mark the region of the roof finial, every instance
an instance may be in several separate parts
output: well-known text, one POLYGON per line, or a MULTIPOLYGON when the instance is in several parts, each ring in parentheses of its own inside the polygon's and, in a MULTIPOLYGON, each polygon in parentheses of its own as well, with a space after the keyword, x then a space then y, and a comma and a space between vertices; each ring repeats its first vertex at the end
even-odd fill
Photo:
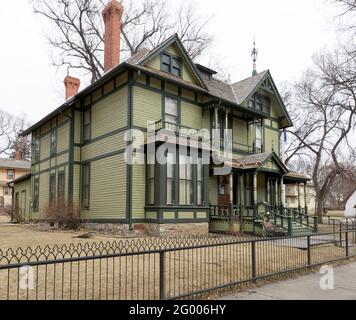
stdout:
POLYGON ((257 68, 256 63, 258 55, 258 50, 256 48, 256 42, 254 37, 253 48, 251 55, 253 60, 253 70, 252 74, 254 77, 257 73, 257 68))

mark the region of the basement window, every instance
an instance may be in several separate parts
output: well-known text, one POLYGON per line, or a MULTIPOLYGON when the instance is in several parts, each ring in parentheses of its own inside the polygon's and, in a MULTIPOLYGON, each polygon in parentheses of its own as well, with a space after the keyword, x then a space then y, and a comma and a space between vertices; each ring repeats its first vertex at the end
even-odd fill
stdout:
POLYGON ((161 58, 161 71, 168 73, 170 73, 176 76, 181 77, 182 75, 182 61, 179 57, 175 57, 171 55, 166 53, 162 53, 161 58))

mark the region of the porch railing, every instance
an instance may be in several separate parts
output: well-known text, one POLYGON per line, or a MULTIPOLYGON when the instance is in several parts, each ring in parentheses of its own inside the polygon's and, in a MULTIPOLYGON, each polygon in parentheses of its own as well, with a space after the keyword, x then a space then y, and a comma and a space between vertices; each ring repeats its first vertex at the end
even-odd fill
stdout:
POLYGON ((208 135, 206 134, 206 130, 192 128, 187 126, 181 125, 161 120, 155 122, 150 124, 148 127, 148 133, 154 133, 161 130, 166 130, 176 134, 180 134, 189 137, 193 137, 199 139, 203 141, 207 141, 208 139, 208 135))
POLYGON ((251 145, 248 145, 232 141, 229 141, 224 139, 220 139, 219 141, 220 147, 221 150, 225 150, 226 147, 233 152, 241 152, 251 154, 262 153, 262 149, 255 146, 255 144, 251 145))

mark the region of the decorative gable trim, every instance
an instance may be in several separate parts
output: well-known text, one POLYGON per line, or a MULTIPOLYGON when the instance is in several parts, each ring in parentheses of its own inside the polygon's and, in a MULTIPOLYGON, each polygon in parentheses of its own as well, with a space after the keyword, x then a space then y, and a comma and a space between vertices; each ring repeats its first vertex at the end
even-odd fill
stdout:
POLYGON ((284 174, 288 174, 289 172, 288 168, 284 165, 284 164, 279 158, 276 154, 275 152, 272 152, 270 156, 261 164, 260 168, 266 168, 266 165, 271 161, 275 161, 275 163, 279 166, 281 170, 284 174))
POLYGON ((176 44, 181 52, 190 69, 194 75, 201 87, 207 90, 208 89, 206 85, 200 75, 196 66, 193 62, 181 41, 179 38, 178 34, 175 34, 169 38, 160 45, 154 49, 138 62, 139 66, 140 65, 146 64, 151 61, 157 57, 162 53, 170 46, 173 44, 176 44))

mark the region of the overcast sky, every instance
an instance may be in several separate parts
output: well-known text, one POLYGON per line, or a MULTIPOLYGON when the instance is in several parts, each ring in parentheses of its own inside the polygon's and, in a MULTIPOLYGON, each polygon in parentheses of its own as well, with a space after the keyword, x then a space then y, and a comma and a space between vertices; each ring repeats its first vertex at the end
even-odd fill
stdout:
MULTIPOLYGON (((208 28, 214 39, 213 48, 202 62, 212 61, 211 55, 222 61, 231 75, 231 80, 235 82, 251 75, 252 69, 251 52, 253 39, 255 36, 260 55, 257 62, 258 72, 269 68, 277 84, 283 81, 296 81, 310 63, 313 53, 333 43, 335 39, 333 15, 335 11, 325 10, 325 0, 234 0, 194 0, 198 9, 205 15, 214 15, 208 28)), ((51 65, 50 50, 45 37, 48 27, 39 17, 35 16, 28 0, 19 1, 0 1, 0 30, 1 39, 0 62, 0 76, 1 97, 0 108, 19 116, 25 115, 31 122, 35 122, 59 106, 64 101, 64 90, 63 81, 65 70, 59 71, 51 65)), ((174 0, 168 0, 173 4, 174 0)))

